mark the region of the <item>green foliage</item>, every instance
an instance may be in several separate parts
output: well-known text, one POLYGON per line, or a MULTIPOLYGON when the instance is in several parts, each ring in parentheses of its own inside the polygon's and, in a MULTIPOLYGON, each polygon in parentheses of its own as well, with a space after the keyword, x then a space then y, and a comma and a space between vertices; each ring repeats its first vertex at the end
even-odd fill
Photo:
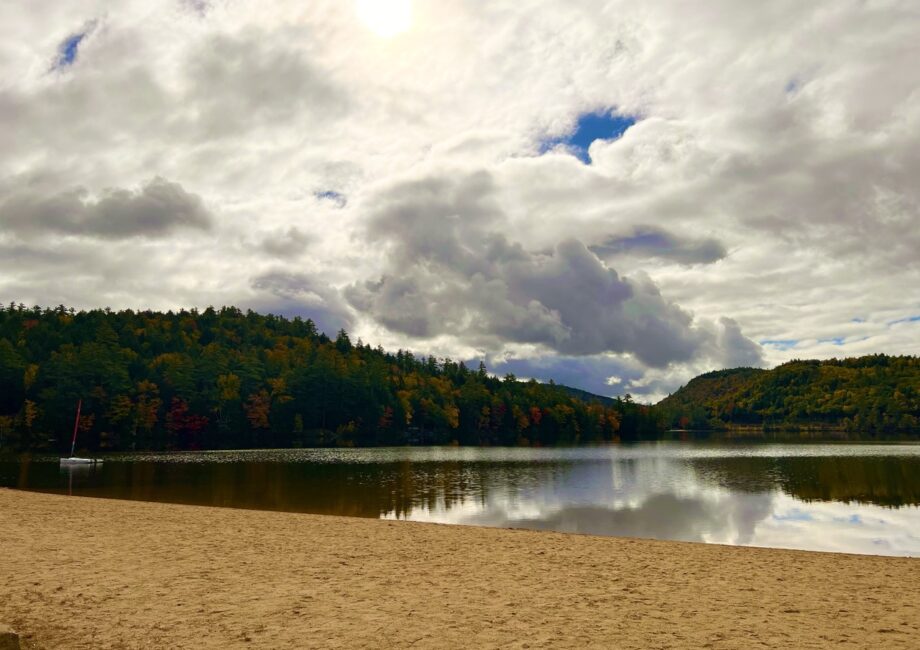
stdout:
POLYGON ((791 361, 769 371, 745 368, 709 373, 696 378, 657 405, 667 423, 672 427, 694 429, 722 429, 755 425, 765 430, 787 428, 837 429, 859 435, 878 436, 913 434, 920 431, 920 357, 872 355, 866 357, 820 361, 791 361))
POLYGON ((232 307, 162 313, 106 310, 30 309, 14 304, 0 310, 0 411, 4 447, 63 450, 67 446, 78 399, 83 400, 79 445, 88 449, 204 449, 330 445, 373 445, 449 443, 489 445, 544 445, 656 437, 660 428, 653 409, 627 400, 612 400, 557 386, 490 376, 482 364, 476 372, 451 359, 419 358, 404 350, 393 354, 351 340, 344 330, 333 340, 318 332, 311 321, 244 312, 232 307))
POLYGON ((0 339, 0 388, 0 416, 7 416, 16 414, 23 403, 25 398, 24 387, 24 380, 25 364, 11 342, 5 339, 0 339))

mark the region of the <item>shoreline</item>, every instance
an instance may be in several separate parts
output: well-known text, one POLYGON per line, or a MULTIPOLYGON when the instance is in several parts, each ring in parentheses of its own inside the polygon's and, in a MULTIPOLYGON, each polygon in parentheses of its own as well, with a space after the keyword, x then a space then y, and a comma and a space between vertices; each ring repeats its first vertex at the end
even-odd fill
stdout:
POLYGON ((920 559, 591 536, 529 530, 490 528, 64 496, 0 488, 0 584, 9 597, 0 598, 0 620, 24 636, 23 648, 407 647, 722 647, 829 647, 848 642, 855 647, 915 647, 920 634, 920 559))
POLYGON ((230 505, 213 505, 189 502, 148 500, 115 496, 91 496, 79 494, 67 495, 56 489, 19 488, 0 486, 0 495, 4 491, 52 496, 74 499, 88 499, 94 501, 105 501, 119 503, 146 503, 193 508, 227 510, 255 513, 273 513, 325 518, 366 521, 374 521, 438 527, 515 531, 541 534, 548 533, 576 537, 684 545, 688 544, 731 549, 740 548, 759 550, 771 550, 836 556, 880 558, 910 559, 920 562, 920 556, 876 553, 860 553, 843 551, 746 544, 733 544, 692 540, 652 538, 627 535, 610 535, 576 531, 565 531, 548 528, 529 528, 522 526, 508 526, 471 523, 459 523, 348 514, 336 514, 230 505))

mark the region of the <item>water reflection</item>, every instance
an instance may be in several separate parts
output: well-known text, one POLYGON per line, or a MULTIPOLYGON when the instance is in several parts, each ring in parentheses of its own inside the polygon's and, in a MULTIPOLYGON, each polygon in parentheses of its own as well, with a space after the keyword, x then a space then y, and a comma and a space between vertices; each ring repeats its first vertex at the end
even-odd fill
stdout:
POLYGON ((563 449, 460 449, 440 448, 226 452, 198 454, 110 456, 103 465, 59 468, 55 458, 0 459, 0 485, 72 494, 206 505, 540 529, 592 534, 920 556, 920 445, 787 445, 721 446, 665 443, 659 444, 563 449))
POLYGON ((723 499, 707 499, 660 493, 650 496, 638 505, 616 508, 588 505, 574 505, 548 509, 536 517, 524 518, 505 517, 495 510, 469 518, 462 523, 559 531, 609 536, 622 536, 689 541, 718 542, 736 544, 749 544, 753 542, 756 524, 770 514, 773 498, 770 494, 748 495, 723 499))
POLYGON ((776 486, 786 493, 806 501, 836 501, 874 504, 893 507, 920 504, 920 461, 914 456, 849 456, 818 457, 802 456, 713 458, 695 459, 692 464, 703 480, 716 483, 734 490, 769 490, 776 486))
POLYGON ((775 493, 768 491, 751 493, 726 489, 702 483, 691 462, 662 457, 638 457, 618 461, 577 463, 571 471, 558 473, 553 481, 543 481, 526 490, 510 491, 500 486, 488 494, 482 508, 464 511, 454 508, 437 508, 415 513, 410 518, 429 521, 564 531, 577 533, 740 544, 753 543, 756 524, 771 514, 775 493))

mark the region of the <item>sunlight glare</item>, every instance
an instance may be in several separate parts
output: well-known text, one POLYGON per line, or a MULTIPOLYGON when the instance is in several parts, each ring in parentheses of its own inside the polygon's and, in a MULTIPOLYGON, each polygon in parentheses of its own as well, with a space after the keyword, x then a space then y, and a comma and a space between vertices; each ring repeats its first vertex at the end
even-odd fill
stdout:
POLYGON ((393 37, 409 29, 412 21, 412 0, 357 0, 357 13, 362 22, 370 29, 378 35, 387 38, 393 37))

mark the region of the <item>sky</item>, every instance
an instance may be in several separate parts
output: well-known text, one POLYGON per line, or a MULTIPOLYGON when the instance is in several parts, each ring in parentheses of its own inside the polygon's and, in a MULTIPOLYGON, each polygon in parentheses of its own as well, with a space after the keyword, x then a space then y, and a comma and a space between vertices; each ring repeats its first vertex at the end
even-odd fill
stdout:
POLYGON ((773 1, 768 3, 580 0, 333 0, 256 2, 252 0, 13 0, 0 3, 0 301, 53 306, 170 309, 227 305, 313 319, 330 335, 342 327, 371 345, 486 363, 492 371, 575 385, 599 393, 655 402, 700 372, 734 366, 772 366, 791 359, 920 353, 920 5, 914 0, 773 1))

